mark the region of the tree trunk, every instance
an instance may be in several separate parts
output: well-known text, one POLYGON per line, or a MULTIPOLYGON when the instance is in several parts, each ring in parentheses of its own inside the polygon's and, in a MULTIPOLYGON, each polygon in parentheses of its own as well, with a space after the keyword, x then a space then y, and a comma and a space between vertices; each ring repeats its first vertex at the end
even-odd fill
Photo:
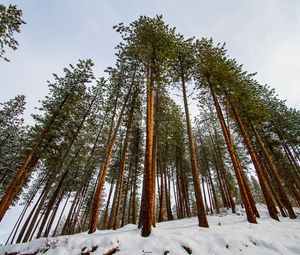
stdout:
POLYGON ((39 219, 38 220, 36 225, 35 223, 35 226, 29 237, 28 242, 30 242, 32 240, 36 230, 38 227, 42 218, 43 218, 44 212, 44 210, 40 215, 39 219))
MULTIPOLYGON (((127 180, 125 192, 125 195, 123 203, 122 218, 121 223, 121 227, 123 227, 125 223, 125 217, 126 211, 127 201, 129 186, 130 180, 130 176, 131 166, 130 166, 128 175, 127 180)), ((130 206, 130 203, 129 204, 130 206)))
POLYGON ((136 203, 137 185, 138 176, 139 158, 140 140, 140 131, 138 127, 136 130, 136 136, 135 147, 136 151, 135 158, 135 167, 134 174, 133 187, 132 204, 132 223, 135 224, 136 224, 136 203))
POLYGON ((122 108, 119 114, 118 120, 114 129, 114 132, 110 142, 110 144, 108 148, 107 157, 105 161, 102 165, 100 171, 101 174, 98 176, 97 183, 96 191, 94 199, 93 207, 92 207, 90 223, 89 232, 90 234, 96 231, 98 220, 100 202, 102 195, 103 189, 105 182, 107 170, 109 166, 116 137, 120 126, 125 109, 135 80, 135 70, 134 72, 133 79, 126 96, 124 100, 122 108))
MULTIPOLYGON (((180 173, 181 174, 180 176, 182 183, 182 191, 184 199, 184 201, 187 217, 191 217, 190 206, 189 196, 187 180, 186 181, 186 176, 183 170, 181 170, 180 173)), ((180 169, 183 169, 182 158, 182 151, 180 151, 180 157, 179 155, 180 163, 180 169)))
POLYGON ((231 210, 232 208, 232 213, 234 213, 236 212, 235 207, 235 203, 232 196, 231 189, 232 189, 230 184, 228 178, 225 168, 223 159, 219 146, 217 146, 217 152, 220 158, 219 158, 221 174, 224 180, 225 185, 226 189, 226 191, 230 204, 231 210))
POLYGON ((57 222, 56 226, 52 235, 52 237, 56 236, 57 231, 62 217, 64 213, 65 209, 70 197, 71 193, 70 191, 69 193, 66 200, 60 215, 57 222))
POLYGON ((113 226, 113 221, 115 214, 116 208, 116 204, 118 196, 119 186, 119 180, 117 180, 115 191, 113 199, 111 208, 110 213, 109 219, 107 225, 106 224, 106 229, 111 229, 113 226))
POLYGON ((265 158, 271 170, 274 177, 274 179, 280 192, 280 197, 281 195, 284 204, 289 214, 289 216, 291 219, 295 219, 296 217, 296 215, 294 211, 287 195, 283 187, 279 177, 278 172, 262 140, 257 130, 253 125, 252 128, 254 132, 258 142, 261 148, 265 158))
POLYGON ((172 212, 171 201, 170 197, 171 198, 170 194, 171 194, 170 178, 169 174, 166 173, 165 176, 166 179, 165 180, 166 184, 165 182, 166 190, 166 198, 167 216, 169 221, 174 220, 174 218, 172 212))
POLYGON ((164 179, 165 169, 167 162, 166 163, 167 158, 168 142, 166 142, 166 145, 164 153, 165 156, 162 163, 162 155, 160 155, 159 165, 160 173, 160 204, 159 213, 158 222, 162 222, 164 219, 164 200, 165 190, 164 179))
POLYGON ((205 205, 206 209, 206 213, 208 213, 209 209, 208 205, 207 200, 206 194, 205 187, 204 177, 200 178, 202 179, 202 185, 204 197, 205 205))
POLYGON ((210 88, 214 103, 221 126, 228 150, 232 161, 236 176, 241 195, 242 200, 245 206, 248 221, 251 223, 257 223, 255 215, 251 207, 251 206, 247 193, 245 186, 246 185, 243 180, 242 173, 242 171, 239 164, 237 155, 232 143, 231 140, 229 133, 227 129, 226 125, 221 109, 214 92, 212 84, 209 83, 210 88))
POLYGON ((52 225, 56 216, 56 214, 58 210, 60 203, 63 198, 64 194, 64 190, 62 193, 61 191, 61 195, 56 203, 56 205, 48 222, 43 237, 48 237, 51 229, 52 227, 52 225))
POLYGON ((156 129, 154 131, 153 143, 152 162, 152 175, 151 179, 153 180, 153 197, 152 216, 152 226, 155 227, 156 227, 156 209, 157 205, 155 204, 157 203, 156 198, 156 180, 157 162, 157 154, 158 140, 158 136, 157 132, 158 127, 156 127, 156 129))
POLYGON ((216 171, 217 177, 219 183, 219 187, 222 199, 223 205, 223 207, 228 208, 228 203, 225 193, 225 189, 223 185, 222 178, 221 178, 219 166, 214 153, 213 154, 213 159, 216 171))
POLYGON ((189 147, 190 156, 192 171, 193 181, 196 200, 197 208, 197 213, 199 225, 201 227, 209 227, 205 211, 201 189, 201 185, 200 183, 198 166, 197 161, 193 135, 192 133, 192 129, 190 121, 189 111, 187 98, 186 91, 185 79, 183 69, 181 65, 182 70, 181 71, 181 77, 183 93, 184 104, 186 121, 188 135, 189 147))
POLYGON ((108 198, 106 204, 106 205, 103 216, 101 225, 104 227, 106 226, 106 224, 108 212, 109 207, 112 193, 114 186, 114 182, 115 178, 113 177, 111 178, 111 182, 108 198))
POLYGON ((75 206, 80 196, 81 191, 79 189, 76 193, 76 194, 70 208, 65 222, 63 227, 61 235, 62 234, 70 234, 71 219, 74 211, 75 206))
POLYGON ((153 136, 154 114, 154 65, 153 63, 149 63, 147 67, 147 103, 146 126, 146 136, 145 159, 144 184, 144 194, 142 204, 143 209, 140 211, 142 212, 141 219, 142 220, 141 225, 142 227, 141 232, 141 236, 145 237, 149 236, 151 232, 152 218, 154 183, 152 171, 153 170, 152 166, 153 146, 153 136))
MULTIPOLYGON (((14 187, 10 192, 9 196, 6 200, 6 202, 4 206, 3 207, 3 211, 2 209, 3 214, 0 213, 0 223, 1 221, 9 207, 16 198, 19 193, 26 182, 31 175, 39 159, 40 158, 35 155, 31 160, 29 165, 27 171, 23 172, 23 173, 14 187)), ((5 193, 4 197, 6 195, 5 193)))
POLYGON ((213 204, 212 200, 213 202, 211 191, 210 183, 208 179, 208 174, 206 171, 206 177, 205 175, 206 179, 207 187, 209 200, 210 206, 210 211, 212 215, 213 213, 213 204))
POLYGON ((123 181, 125 173, 126 164, 126 160, 130 136, 131 128, 134 112, 135 106, 135 102, 137 95, 138 90, 137 88, 134 94, 133 93, 133 98, 131 108, 129 113, 128 122, 125 138, 122 155, 121 158, 120 175, 118 180, 119 182, 118 187, 119 185, 118 193, 118 197, 116 211, 113 227, 115 231, 118 227, 119 218, 121 201, 123 188, 123 181))
POLYGON ((212 179, 209 167, 207 170, 208 178, 209 176, 209 181, 211 186, 213 198, 215 207, 217 214, 219 214, 220 213, 219 208, 219 206, 217 198, 216 193, 212 179))
POLYGON ((259 181, 265 200, 270 216, 275 220, 279 221, 276 208, 267 185, 265 178, 266 173, 264 171, 258 160, 258 156, 251 141, 242 121, 235 108, 231 103, 231 108, 241 132, 243 137, 249 153, 255 168, 259 181))
POLYGON ((36 194, 37 191, 38 193, 38 189, 35 191, 34 191, 30 198, 24 207, 18 219, 7 240, 5 245, 7 245, 9 242, 10 237, 12 236, 12 240, 11 240, 10 244, 12 244, 17 232, 24 217, 26 212, 34 198, 36 194))
POLYGON ((36 155, 37 151, 41 145, 52 126, 52 125, 63 107, 70 95, 69 93, 63 100, 56 111, 53 114, 34 143, 32 148, 18 171, 0 202, 0 222, 10 205, 17 195, 14 191, 16 187, 20 186, 21 177, 22 177, 31 161, 34 160, 35 164, 30 168, 34 168, 34 166, 37 162, 37 157, 36 155))

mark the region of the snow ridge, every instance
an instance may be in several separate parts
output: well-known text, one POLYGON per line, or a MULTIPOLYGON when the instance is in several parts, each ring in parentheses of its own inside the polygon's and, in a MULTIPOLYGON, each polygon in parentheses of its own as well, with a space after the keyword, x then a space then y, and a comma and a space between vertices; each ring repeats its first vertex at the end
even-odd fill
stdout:
POLYGON ((245 213, 243 209, 239 209, 237 214, 225 213, 218 215, 210 215, 208 218, 210 228, 199 228, 196 217, 168 222, 157 223, 157 227, 153 229, 151 234, 148 238, 140 237, 140 231, 136 225, 129 224, 118 230, 111 230, 97 231, 92 234, 82 233, 69 236, 62 236, 55 238, 41 238, 28 243, 10 245, 0 248, 0 254, 35 254, 58 255, 86 255, 90 254, 95 255, 111 254, 122 255, 175 255, 198 254, 220 255, 245 254, 254 255, 261 254, 265 255, 282 254, 287 255, 300 254, 300 217, 294 220, 287 218, 280 218, 280 222, 275 221, 269 217, 265 206, 258 206, 259 211, 261 216, 258 220, 258 224, 251 224, 247 222, 245 213))

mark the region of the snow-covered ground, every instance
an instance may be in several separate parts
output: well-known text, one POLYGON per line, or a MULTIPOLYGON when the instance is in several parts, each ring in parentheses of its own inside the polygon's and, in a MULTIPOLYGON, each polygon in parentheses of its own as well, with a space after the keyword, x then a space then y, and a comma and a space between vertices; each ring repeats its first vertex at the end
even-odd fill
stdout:
POLYGON ((192 218, 160 223, 153 229, 151 235, 147 238, 140 237, 140 231, 136 225, 128 225, 116 231, 111 230, 99 231, 93 234, 82 233, 70 236, 63 236, 56 238, 42 238, 25 244, 11 245, 0 248, 0 254, 37 254, 56 255, 91 254, 95 255, 112 254, 113 249, 117 247, 116 255, 183 255, 190 254, 203 255, 207 254, 211 255, 216 254, 224 255, 241 254, 265 255, 272 254, 282 254, 287 255, 296 254, 300 255, 300 214, 296 220, 285 218, 280 218, 280 222, 276 222, 269 217, 264 206, 259 206, 259 211, 262 217, 258 220, 258 224, 249 224, 246 219, 244 211, 240 210, 239 215, 233 214, 224 214, 220 216, 208 216, 209 225, 208 229, 198 227, 197 218, 192 218), (191 249, 192 254, 185 250, 183 246, 191 249))

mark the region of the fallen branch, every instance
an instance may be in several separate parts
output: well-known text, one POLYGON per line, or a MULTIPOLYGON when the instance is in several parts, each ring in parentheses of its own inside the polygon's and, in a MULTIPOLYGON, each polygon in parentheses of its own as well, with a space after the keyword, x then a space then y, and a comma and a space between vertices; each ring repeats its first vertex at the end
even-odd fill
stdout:
POLYGON ((102 255, 110 255, 114 254, 119 251, 119 247, 114 247, 116 248, 113 248, 102 255))

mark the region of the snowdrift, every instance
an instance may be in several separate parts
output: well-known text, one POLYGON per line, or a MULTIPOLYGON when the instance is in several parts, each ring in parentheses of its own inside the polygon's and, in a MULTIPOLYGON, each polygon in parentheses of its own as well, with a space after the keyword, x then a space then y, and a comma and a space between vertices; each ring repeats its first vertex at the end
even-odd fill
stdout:
POLYGON ((270 218, 264 206, 258 206, 261 217, 258 221, 258 224, 249 224, 246 219, 245 212, 241 208, 237 214, 225 213, 218 215, 212 215, 208 217, 210 227, 207 229, 198 227, 197 218, 192 218, 160 223, 153 229, 150 237, 144 238, 140 236, 140 231, 136 225, 128 225, 116 231, 112 230, 98 231, 91 235, 84 233, 68 236, 62 236, 55 238, 42 238, 28 243, 11 245, 0 248, 0 254, 28 254, 65 255, 86 255, 90 254, 95 255, 111 254, 122 255, 158 255, 215 254, 225 255, 240 254, 251 254, 255 255, 260 254, 266 255, 270 254, 283 254, 285 255, 300 254, 300 216, 298 210, 298 218, 294 220, 287 218, 280 218, 280 222, 276 222, 270 218))

